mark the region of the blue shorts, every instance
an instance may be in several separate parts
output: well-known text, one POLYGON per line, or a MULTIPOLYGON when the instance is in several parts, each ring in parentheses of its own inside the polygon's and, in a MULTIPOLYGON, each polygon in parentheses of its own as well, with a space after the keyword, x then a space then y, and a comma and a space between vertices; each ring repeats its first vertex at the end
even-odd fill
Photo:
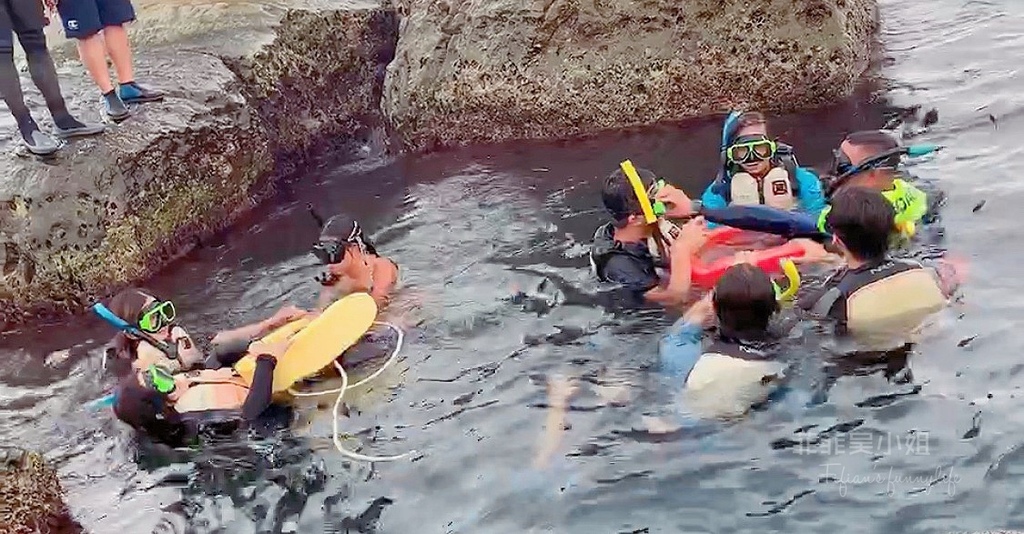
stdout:
POLYGON ((119 26, 135 20, 135 12, 130 0, 61 0, 58 4, 58 10, 67 38, 84 39, 96 34, 106 27, 113 26, 119 26))

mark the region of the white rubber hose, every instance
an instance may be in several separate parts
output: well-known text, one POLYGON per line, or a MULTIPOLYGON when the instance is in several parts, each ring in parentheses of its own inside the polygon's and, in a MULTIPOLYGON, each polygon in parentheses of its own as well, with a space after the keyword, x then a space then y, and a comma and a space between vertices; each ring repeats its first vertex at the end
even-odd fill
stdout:
POLYGON ((394 349, 389 357, 379 369, 367 377, 349 386, 347 373, 341 364, 335 359, 334 364, 342 379, 342 384, 339 388, 316 392, 300 392, 290 388, 288 392, 297 397, 314 397, 334 393, 338 394, 332 410, 332 440, 339 453, 354 460, 370 462, 378 462, 399 460, 413 455, 417 451, 410 451, 400 455, 390 456, 368 456, 346 450, 342 445, 339 436, 339 412, 345 391, 358 387, 379 376, 396 361, 404 342, 404 332, 394 324, 383 322, 376 322, 373 324, 387 326, 397 333, 397 338, 394 349))

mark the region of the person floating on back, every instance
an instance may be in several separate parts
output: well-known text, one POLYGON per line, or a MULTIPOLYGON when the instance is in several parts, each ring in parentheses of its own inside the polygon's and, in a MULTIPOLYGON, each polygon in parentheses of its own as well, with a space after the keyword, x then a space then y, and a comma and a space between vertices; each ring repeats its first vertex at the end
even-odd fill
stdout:
POLYGON ((38 156, 47 156, 56 153, 63 145, 61 139, 99 134, 105 130, 102 124, 87 124, 76 119, 68 110, 62 94, 56 70, 52 58, 49 54, 43 30, 47 22, 40 0, 1 0, 0 5, 0 93, 16 121, 22 142, 29 152, 38 156), (54 133, 57 139, 40 130, 24 100, 19 73, 14 62, 14 37, 15 33, 25 52, 32 80, 43 96, 55 125, 54 133))
POLYGON ((101 92, 105 112, 111 120, 118 121, 126 119, 131 113, 125 104, 161 101, 164 97, 162 92, 143 87, 136 82, 133 67, 132 53, 127 32, 124 25, 135 20, 135 12, 131 0, 45 0, 52 8, 55 1, 67 37, 76 39, 80 59, 101 92), (120 84, 116 89, 111 79, 107 63, 108 54, 113 63, 120 84))
POLYGON ((819 178, 811 171, 798 165, 791 147, 770 138, 767 127, 767 122, 763 114, 752 111, 740 114, 735 112, 728 117, 723 137, 722 148, 723 165, 716 179, 707 187, 701 198, 703 205, 710 209, 724 208, 728 205, 765 205, 784 210, 798 210, 816 217, 826 205, 819 178))

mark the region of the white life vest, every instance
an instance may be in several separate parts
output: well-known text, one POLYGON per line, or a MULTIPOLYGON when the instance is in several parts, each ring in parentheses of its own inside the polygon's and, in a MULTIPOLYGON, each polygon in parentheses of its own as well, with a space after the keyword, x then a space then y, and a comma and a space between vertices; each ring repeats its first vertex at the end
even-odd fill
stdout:
POLYGON ((793 192, 789 173, 782 167, 773 167, 761 181, 746 172, 738 172, 732 176, 730 187, 731 203, 735 205, 756 205, 761 204, 784 210, 793 210, 796 206, 796 200, 793 192))

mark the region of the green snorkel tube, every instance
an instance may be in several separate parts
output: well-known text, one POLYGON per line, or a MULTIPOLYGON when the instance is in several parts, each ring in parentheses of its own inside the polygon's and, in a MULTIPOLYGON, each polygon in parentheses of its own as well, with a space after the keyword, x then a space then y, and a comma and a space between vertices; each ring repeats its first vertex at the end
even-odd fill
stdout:
POLYGON ((772 279, 772 284, 776 294, 776 298, 780 303, 792 300, 799 289, 801 282, 801 278, 798 270, 794 262, 788 258, 779 259, 780 266, 788 282, 788 287, 784 290, 772 279))

